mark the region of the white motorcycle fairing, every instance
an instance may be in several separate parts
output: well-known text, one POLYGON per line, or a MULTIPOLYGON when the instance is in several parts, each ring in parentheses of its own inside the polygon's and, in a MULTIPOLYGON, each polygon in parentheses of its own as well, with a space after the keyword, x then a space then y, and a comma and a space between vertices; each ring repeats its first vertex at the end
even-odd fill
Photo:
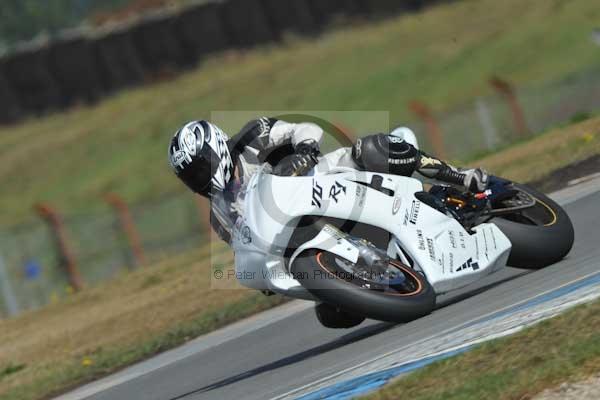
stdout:
MULTIPOLYGON (((474 228, 475 233, 470 234, 454 219, 443 214, 417 199, 414 194, 423 190, 422 182, 412 178, 378 173, 363 172, 350 169, 337 169, 326 174, 307 177, 281 177, 260 172, 254 175, 247 186, 243 203, 244 211, 236 223, 232 237, 232 243, 235 254, 236 275, 244 286, 261 290, 268 290, 288 296, 314 300, 313 296, 295 279, 286 265, 284 254, 290 238, 300 218, 307 215, 324 216, 354 221, 375 226, 390 232, 392 237, 387 250, 389 256, 399 260, 423 273, 437 294, 458 289, 498 270, 505 266, 512 244, 494 223, 485 223, 474 228), (387 193, 369 186, 374 178, 381 180, 381 186, 387 193)), ((344 234, 327 225, 316 237, 298 248, 289 260, 291 266, 299 253, 309 248, 324 249, 356 263, 359 248, 344 238, 344 234)))

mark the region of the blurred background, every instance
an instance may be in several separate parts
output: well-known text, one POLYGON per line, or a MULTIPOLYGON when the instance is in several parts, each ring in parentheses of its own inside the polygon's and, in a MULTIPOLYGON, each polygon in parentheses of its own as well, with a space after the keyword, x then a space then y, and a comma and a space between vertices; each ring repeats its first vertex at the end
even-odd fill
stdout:
MULTIPOLYGON (((3 0, 0 9, 0 318, 37 308, 120 274, 205 245, 208 240, 207 203, 185 191, 167 168, 166 143, 177 127, 187 120, 209 118, 212 111, 293 110, 389 111, 391 125, 408 125, 417 132, 425 149, 456 162, 467 162, 560 125, 587 119, 600 108, 600 5, 594 0, 471 1, 411 0, 196 0, 3 0)), ((333 122, 352 135, 364 135, 377 129, 370 120, 341 119, 333 122)), ((224 128, 232 135, 241 127, 240 121, 229 121, 224 128)))

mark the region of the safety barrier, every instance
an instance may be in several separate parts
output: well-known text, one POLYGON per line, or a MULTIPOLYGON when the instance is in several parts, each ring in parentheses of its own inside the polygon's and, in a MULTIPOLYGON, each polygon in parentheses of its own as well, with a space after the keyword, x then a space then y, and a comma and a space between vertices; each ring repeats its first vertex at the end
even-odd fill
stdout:
POLYGON ((0 123, 12 122, 26 115, 37 115, 82 102, 93 102, 115 90, 140 84, 149 80, 189 68, 216 51, 246 48, 281 40, 285 32, 307 35, 319 34, 335 17, 383 17, 416 10, 437 1, 431 0, 215 0, 190 6, 177 12, 166 11, 145 16, 134 22, 129 22, 107 31, 82 30, 65 32, 55 39, 46 43, 30 43, 0 59, 0 123))

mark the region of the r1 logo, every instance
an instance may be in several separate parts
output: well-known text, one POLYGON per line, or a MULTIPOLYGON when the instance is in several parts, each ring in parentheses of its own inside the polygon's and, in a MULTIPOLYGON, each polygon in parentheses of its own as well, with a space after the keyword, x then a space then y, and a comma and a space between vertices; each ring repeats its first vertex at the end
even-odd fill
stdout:
POLYGON ((346 195, 346 187, 339 183, 340 182, 335 181, 335 185, 332 186, 330 190, 329 197, 329 198, 333 199, 337 204, 338 202, 338 197, 342 192, 346 195))

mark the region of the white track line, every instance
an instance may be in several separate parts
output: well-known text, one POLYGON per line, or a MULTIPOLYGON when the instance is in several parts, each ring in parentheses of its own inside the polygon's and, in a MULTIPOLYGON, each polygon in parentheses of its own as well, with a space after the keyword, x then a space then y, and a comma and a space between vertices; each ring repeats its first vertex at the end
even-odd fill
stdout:
POLYGON ((55 398, 54 400, 81 400, 150 373, 199 353, 209 348, 215 347, 277 322, 290 316, 313 307, 313 302, 297 300, 263 312, 197 338, 181 346, 158 355, 152 358, 129 367, 122 371, 86 385, 55 398))
POLYGON ((565 283, 559 286, 534 295, 523 300, 479 316, 453 326, 442 331, 424 338, 400 348, 395 349, 386 353, 377 356, 369 360, 337 372, 328 376, 315 381, 273 398, 271 400, 280 400, 321 384, 340 376, 346 375, 355 370, 363 368, 380 360, 406 350, 410 348, 418 346, 433 339, 441 337, 453 331, 462 326, 473 324, 480 320, 485 319, 494 315, 526 303, 537 298, 548 294, 570 285, 587 279, 599 273, 594 272, 565 283))

